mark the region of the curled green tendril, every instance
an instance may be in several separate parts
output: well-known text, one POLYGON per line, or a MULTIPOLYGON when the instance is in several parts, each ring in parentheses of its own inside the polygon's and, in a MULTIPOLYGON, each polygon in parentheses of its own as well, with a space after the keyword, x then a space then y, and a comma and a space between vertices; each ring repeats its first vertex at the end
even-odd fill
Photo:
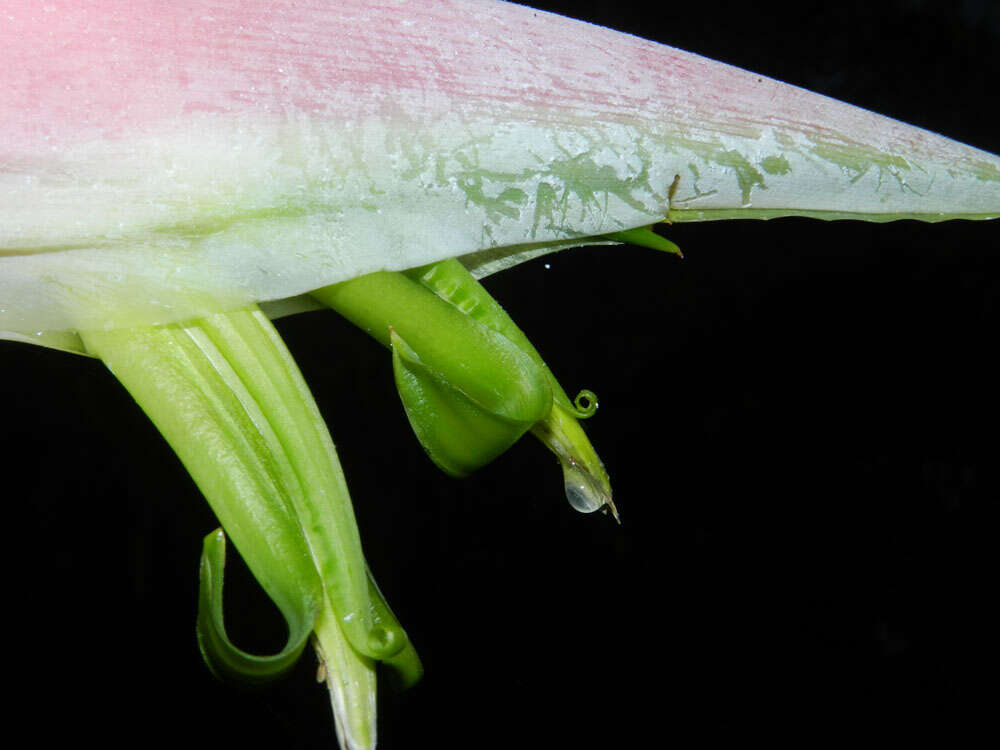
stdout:
POLYGON ((595 414, 598 408, 598 400, 596 394, 592 391, 583 388, 576 396, 572 402, 576 410, 575 417, 583 419, 589 418, 595 414))
POLYGON ((266 656, 253 655, 241 650, 230 641, 225 628, 223 612, 223 591, 226 550, 225 536, 221 528, 205 536, 200 569, 200 578, 197 632, 198 645, 204 660, 214 675, 221 680, 255 686, 283 677, 296 663, 309 639, 315 620, 315 612, 305 597, 292 600, 292 606, 283 606, 282 612, 288 631, 287 643, 279 653, 266 656))

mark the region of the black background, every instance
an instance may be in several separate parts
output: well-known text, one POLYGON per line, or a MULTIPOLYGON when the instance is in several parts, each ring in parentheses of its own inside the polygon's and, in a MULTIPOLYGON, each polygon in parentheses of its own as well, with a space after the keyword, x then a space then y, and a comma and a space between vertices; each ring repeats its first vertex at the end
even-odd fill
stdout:
MULTIPOLYGON (((573 512, 563 500, 559 469, 541 446, 529 439, 468 481, 449 480, 431 466, 410 434, 394 390, 388 354, 331 313, 279 321, 279 328, 302 368, 339 446, 372 568, 424 659, 427 678, 411 693, 381 695, 381 747, 610 747, 666 743, 689 732, 764 740, 787 734, 807 743, 869 721, 891 729, 969 726, 995 710, 1000 472, 997 467, 998 368, 993 359, 1000 318, 1000 246, 996 223, 826 223, 790 220, 674 226, 663 232, 683 246, 685 261, 630 247, 579 249, 521 266, 487 282, 570 390, 593 388, 602 402, 588 429, 612 476, 624 525, 573 512)), ((200 661, 193 634, 200 538, 215 526, 210 511, 166 444, 99 362, 0 341, 4 398, 4 619, 8 683, 17 693, 2 709, 9 732, 24 724, 43 745, 92 738, 113 747, 160 739, 197 747, 247 740, 251 747, 330 748, 333 730, 326 690, 314 685, 311 655, 288 681, 261 693, 245 694, 215 683, 200 661)), ((725 3, 705 1, 648 8, 638 2, 533 4, 679 46, 902 119, 1000 153, 996 118, 1000 11, 994 2, 955 2, 725 3)), ((280 644, 281 621, 236 565, 229 587, 231 629, 242 644, 264 649, 280 644)))

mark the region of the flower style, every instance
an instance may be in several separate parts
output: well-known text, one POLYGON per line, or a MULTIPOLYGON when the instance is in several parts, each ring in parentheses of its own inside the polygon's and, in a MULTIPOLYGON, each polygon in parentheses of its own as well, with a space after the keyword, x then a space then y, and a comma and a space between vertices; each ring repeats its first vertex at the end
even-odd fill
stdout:
POLYGON ((979 219, 1000 216, 1000 162, 992 155, 804 91, 659 45, 505 3, 250 2, 13 2, 0 34, 10 64, 0 73, 0 87, 13 94, 0 102, 0 328, 8 338, 89 354, 105 361, 170 442, 208 499, 225 530, 289 623, 289 646, 275 657, 254 658, 229 643, 221 618, 222 534, 206 538, 198 638, 214 672, 257 680, 284 672, 315 633, 344 747, 374 745, 374 662, 384 660, 410 682, 420 675, 415 654, 366 569, 353 514, 332 442, 298 371, 266 318, 328 304, 391 348, 397 387, 415 432, 434 462, 453 475, 472 472, 531 429, 561 457, 571 500, 582 509, 613 508, 607 476, 575 419, 592 412, 593 400, 571 400, 523 334, 474 279, 536 256, 586 242, 639 241, 669 249, 644 229, 652 224, 743 217, 979 219), (65 67, 68 51, 85 51, 89 65, 65 67))

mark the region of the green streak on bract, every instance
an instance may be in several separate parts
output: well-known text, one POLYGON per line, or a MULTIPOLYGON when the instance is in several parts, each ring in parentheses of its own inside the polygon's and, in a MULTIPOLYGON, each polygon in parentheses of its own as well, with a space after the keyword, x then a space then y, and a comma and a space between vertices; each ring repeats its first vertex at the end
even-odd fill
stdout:
POLYGON ((517 188, 507 188, 503 190, 495 197, 488 196, 485 191, 483 183, 484 175, 475 173, 464 173, 457 178, 457 185, 463 192, 469 202, 483 209, 491 222, 497 222, 502 218, 517 220, 520 216, 520 209, 527 199, 527 194, 517 188))
POLYGON ((989 182, 1000 182, 1000 169, 995 165, 985 161, 973 161, 969 167, 969 172, 975 176, 978 180, 989 182))
POLYGON ((536 237, 539 228, 548 231, 553 231, 556 227, 552 220, 558 207, 559 200, 555 188, 547 182, 542 181, 538 186, 536 190, 535 208, 531 233, 531 237, 536 237))
MULTIPOLYGON (((691 151, 703 158, 707 162, 714 163, 731 171, 735 175, 741 194, 742 203, 748 206, 751 202, 752 192, 755 187, 767 189, 763 175, 753 166, 741 152, 733 149, 726 149, 716 142, 699 140, 688 138, 676 138, 677 146, 691 151)), ((697 173, 696 167, 692 164, 688 167, 697 173)), ((671 210, 671 217, 675 209, 671 210)))
MULTIPOLYGON (((601 139, 595 138, 589 149, 545 161, 544 168, 506 172, 480 168, 475 148, 450 154, 463 167, 454 176, 455 184, 463 193, 468 203, 484 209, 490 222, 497 223, 501 218, 519 220, 523 209, 533 208, 531 238, 540 230, 573 236, 574 230, 575 217, 570 216, 570 207, 574 206, 576 211, 604 214, 608 197, 613 196, 634 210, 648 214, 648 207, 634 197, 634 192, 639 189, 655 194, 650 182, 648 171, 649 156, 640 145, 635 144, 637 159, 642 166, 639 172, 624 182, 612 166, 600 163, 592 153, 607 145, 601 139), (535 190, 534 202, 530 201, 528 193, 512 184, 530 185, 540 174, 545 176, 535 190)), ((438 174, 439 183, 450 184, 442 172, 438 174)), ((490 229, 483 229, 489 237, 490 229)))
POLYGON ((851 174, 851 182, 857 182, 874 166, 882 172, 887 171, 894 176, 900 171, 911 171, 912 165, 901 157, 850 144, 817 142, 809 152, 815 156, 838 166, 851 174))
POLYGON ((723 167, 728 167, 735 172, 737 180, 741 193, 741 199, 744 205, 749 205, 751 201, 751 195, 753 188, 758 186, 763 189, 767 188, 762 174, 752 166, 743 154, 735 150, 717 152, 714 156, 714 160, 723 167))
POLYGON ((782 155, 776 156, 768 156, 761 160, 761 166, 766 173, 773 175, 786 175, 791 171, 791 167, 787 159, 782 155))
POLYGON ((647 170, 648 159, 644 158, 641 148, 636 144, 642 170, 624 183, 613 167, 599 164, 588 151, 577 155, 571 155, 547 163, 546 167, 549 173, 560 180, 563 186, 563 193, 559 198, 559 206, 562 213, 562 221, 553 223, 566 224, 566 209, 570 196, 575 196, 585 208, 601 211, 606 196, 615 196, 625 204, 637 211, 646 213, 648 208, 632 196, 636 188, 644 188, 650 192, 654 192, 649 184, 649 178, 647 170))

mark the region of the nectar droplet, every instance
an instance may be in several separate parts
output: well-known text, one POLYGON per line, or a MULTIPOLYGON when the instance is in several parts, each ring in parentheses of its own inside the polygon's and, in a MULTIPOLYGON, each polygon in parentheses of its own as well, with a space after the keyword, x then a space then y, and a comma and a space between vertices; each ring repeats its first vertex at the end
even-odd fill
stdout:
POLYGON ((573 461, 562 461, 566 497, 571 506, 576 510, 583 513, 593 513, 607 504, 607 497, 594 483, 591 477, 586 473, 573 461))

